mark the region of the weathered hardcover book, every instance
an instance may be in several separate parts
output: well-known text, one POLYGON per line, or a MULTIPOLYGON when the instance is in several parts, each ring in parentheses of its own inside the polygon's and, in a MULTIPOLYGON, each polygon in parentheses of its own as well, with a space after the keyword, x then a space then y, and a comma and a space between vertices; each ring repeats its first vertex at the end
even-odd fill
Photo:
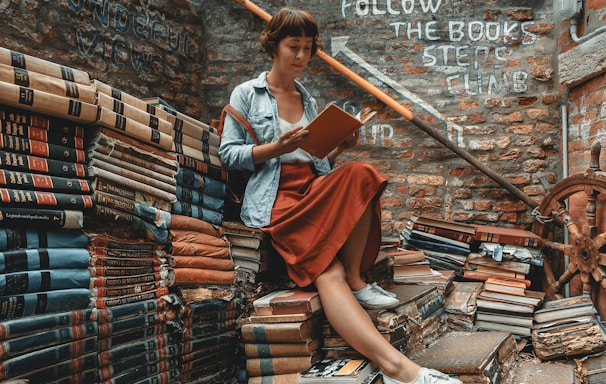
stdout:
POLYGON ((78 229, 65 229, 67 230, 14 227, 15 228, 0 228, 0 251, 11 251, 20 248, 28 249, 49 248, 86 248, 88 241, 87 237, 82 230, 78 229))
POLYGON ((181 146, 185 146, 193 148, 205 153, 212 154, 210 155, 218 156, 218 152, 219 144, 217 141, 218 137, 214 138, 215 135, 208 133, 205 134, 202 139, 198 139, 178 131, 174 131, 173 135, 176 147, 181 146), (211 135, 213 135, 213 139, 211 139, 211 135))
POLYGON ((0 63, 6 65, 15 67, 57 78, 78 83, 78 84, 89 85, 91 80, 87 72, 73 68, 64 66, 56 63, 38 58, 12 50, 5 48, 0 48, 0 63))
POLYGON ((84 215, 82 211, 73 210, 24 208, 0 207, 0 222, 3 226, 10 227, 23 227, 52 229, 56 229, 60 228, 65 229, 79 229, 83 228, 84 215))
POLYGON ((226 181, 227 177, 227 171, 222 166, 217 166, 210 164, 204 162, 186 155, 177 153, 177 160, 181 166, 189 168, 207 175, 212 178, 223 181, 226 181))
POLYGON ((147 103, 143 100, 95 79, 93 82, 94 87, 99 93, 103 93, 132 106, 147 112, 164 120, 168 120, 169 114, 162 109, 147 103))
POLYGON ((170 271, 162 271, 160 272, 140 275, 121 277, 95 277, 91 278, 91 288, 112 288, 159 282, 163 282, 165 286, 171 286, 174 282, 174 274, 170 271))
POLYGON ((90 279, 90 275, 87 268, 82 269, 62 269, 40 270, 24 271, 0 274, 0 296, 12 296, 20 294, 42 292, 65 289, 88 288, 90 279))
POLYGON ((8 251, 0 252, 0 273, 4 274, 22 271, 40 270, 77 269, 88 269, 90 256, 86 248, 40 248, 38 249, 17 249, 8 251))
POLYGON ((544 304, 535 311, 535 322, 540 323, 567 318, 570 317, 595 314, 596 310, 588 294, 578 296, 555 300, 545 302, 544 304))
POLYGON ((27 87, 20 86, 3 82, 0 82, 0 103, 14 107, 45 114, 86 124, 95 122, 98 112, 98 106, 71 98, 52 94, 27 87))
POLYGON ((171 229, 176 230, 191 230, 200 233, 202 233, 217 237, 223 237, 223 233, 222 229, 218 226, 211 224, 202 220, 189 217, 181 215, 174 215, 173 213, 171 223, 171 229))
POLYGON ((85 338, 97 336, 98 332, 98 324, 93 321, 82 324, 68 326, 45 331, 35 331, 28 335, 22 336, 17 338, 13 338, 0 342, 0 360, 6 360, 28 353, 45 348, 71 342, 85 338))
POLYGON ((188 202, 192 204, 201 206, 204 208, 220 212, 222 211, 224 203, 224 198, 206 194, 207 193, 201 191, 187 188, 177 184, 176 189, 176 195, 178 200, 188 202))
POLYGON ((98 116, 95 123, 101 126, 112 129, 117 130, 134 139, 140 140, 145 143, 169 151, 173 151, 175 148, 173 140, 171 136, 158 130, 143 124, 112 111, 112 110, 100 107, 98 116))
MULTIPOLYGON (((60 145, 69 148, 84 149, 84 131, 83 127, 72 122, 67 122, 62 126, 53 121, 53 124, 43 121, 41 125, 47 124, 47 128, 42 128, 20 122, 0 119, 0 133, 47 143, 51 144, 60 145)), ((53 118, 53 119, 61 123, 61 119, 53 118)), ((0 117, 2 112, 0 109, 0 117)))
POLYGON ((5 296, 0 296, 0 319, 10 319, 25 316, 29 316, 48 313, 81 310, 87 308, 90 303, 90 290, 83 288, 75 288, 50 291, 41 293, 29 293, 17 295, 5 296))
POLYGON ((206 208, 200 205, 193 204, 185 201, 177 201, 171 204, 171 213, 176 215, 180 215, 187 216, 192 218, 199 219, 212 224, 216 225, 220 225, 223 220, 223 214, 221 208, 219 211, 211 209, 206 208))
POLYGON ((166 178, 162 177, 155 178, 122 166, 121 164, 115 165, 96 158, 88 160, 89 174, 93 176, 103 175, 104 178, 114 178, 111 180, 128 180, 139 183, 137 185, 146 185, 171 194, 175 193, 175 182, 174 178, 169 180, 169 183, 161 180, 166 178))
POLYGON ((297 322, 283 323, 249 323, 243 324, 241 329, 243 342, 248 343, 262 343, 285 342, 302 342, 316 338, 320 335, 321 331, 320 322, 320 317, 313 316, 305 320, 297 322))
POLYGON ((426 254, 422 250, 403 249, 399 249, 391 252, 386 252, 388 257, 390 257, 393 261, 394 265, 407 264, 409 263, 425 261, 426 254))
POLYGON ((144 220, 150 221, 160 228, 168 229, 171 217, 170 212, 164 211, 152 206, 151 206, 122 197, 99 191, 95 191, 93 195, 94 202, 112 208, 122 210, 137 216, 144 220))
POLYGON ((440 243, 449 244, 461 248, 466 249, 470 249, 470 244, 466 242, 455 240, 451 238, 443 236, 428 232, 413 229, 411 230, 405 229, 408 234, 409 231, 409 236, 413 238, 423 240, 427 240, 440 243))
POLYGON ((133 188, 133 186, 128 186, 120 184, 116 182, 99 177, 94 177, 91 183, 93 190, 109 194, 145 204, 165 211, 170 211, 172 204, 163 198, 166 197, 163 192, 156 191, 158 195, 162 193, 163 197, 157 197, 151 194, 133 188))
POLYGON ((18 377, 26 378, 27 383, 60 383, 68 380, 72 383, 81 383, 81 384, 97 382, 98 378, 97 371, 97 353, 93 352, 56 363, 51 366, 31 371, 18 377), (62 379, 61 381, 50 381, 62 379))
POLYGON ((525 290, 525 295, 513 295, 505 293, 491 291, 487 290, 484 290, 477 296, 481 298, 490 300, 490 299, 520 303, 530 304, 536 306, 538 306, 542 304, 545 297, 545 293, 541 291, 535 291, 525 290))
POLYGON ((295 373, 303 371, 311 367, 312 364, 319 360, 319 355, 306 355, 302 356, 271 357, 259 358, 246 358, 246 367, 247 371, 250 376, 264 376, 295 373))
POLYGON ((304 313, 308 312, 312 313, 320 311, 322 308, 320 297, 317 291, 307 291, 299 289, 276 290, 253 301, 253 306, 254 310, 257 315, 278 315, 304 313))
MULTIPOLYGON (((170 367, 174 367, 178 364, 177 361, 178 355, 174 354, 170 355, 167 354, 166 350, 162 349, 161 350, 137 355, 133 354, 122 360, 114 362, 106 366, 100 366, 99 373, 101 380, 110 380, 119 376, 124 378, 123 373, 132 370, 136 370, 140 367, 152 364, 157 364, 161 366, 165 364, 170 367)), ((173 352, 174 348, 170 348, 168 352, 173 352)))
POLYGON ((434 274, 428 261, 420 261, 406 264, 402 264, 394 265, 393 270, 393 275, 394 281, 401 277, 418 276, 433 276, 434 274))
POLYGON ((44 191, 31 191, 18 189, 0 188, 0 204, 9 204, 14 207, 20 207, 33 208, 38 207, 42 208, 80 210, 93 208, 93 201, 90 195, 59 193, 44 191))
POLYGON ((62 79, 46 75, 40 73, 25 69, 0 63, 0 81, 34 89, 61 96, 77 99, 91 104, 94 103, 96 93, 90 85, 79 84, 72 81, 62 79))
POLYGON ((491 257, 483 256, 477 253, 470 253, 467 258, 466 265, 467 265, 478 270, 483 266, 491 268, 495 270, 503 270, 516 273, 521 276, 526 275, 530 273, 530 264, 516 261, 506 260, 499 261, 495 260, 491 257))
POLYGON ((173 259, 175 260, 175 268, 196 268, 216 270, 229 271, 233 271, 235 266, 233 260, 227 259, 216 258, 201 256, 185 256, 173 255, 173 259))
POLYGON ((159 117, 150 113, 146 110, 138 108, 122 101, 100 91, 98 95, 97 103, 100 107, 108 109, 127 118, 132 119, 140 123, 150 127, 168 135, 172 135, 173 127, 171 123, 167 120, 159 117))
MULTIPOLYGON (((147 163, 146 165, 138 165, 134 163, 126 162, 122 159, 115 157, 113 153, 106 155, 95 150, 88 152, 88 164, 91 165, 100 166, 103 164, 107 164, 118 169, 122 169, 134 172, 143 176, 157 180, 168 185, 176 185, 175 172, 168 169, 163 170, 167 172, 163 173, 161 167, 147 163)), ((112 170, 110 167, 108 170, 112 170)))
POLYGON ((510 228, 473 224, 476 230, 475 241, 481 241, 497 243, 530 247, 539 247, 540 245, 541 237, 533 233, 533 232, 517 228, 510 228))
POLYGON ((115 321, 118 321, 135 317, 151 315, 154 316, 158 313, 166 314, 169 317, 175 316, 174 308, 172 308, 173 301, 177 303, 178 299, 173 294, 160 298, 147 300, 142 302, 132 303, 117 307, 101 309, 99 309, 99 324, 109 324, 115 321))
MULTIPOLYGON (((135 193, 135 196, 140 195, 143 199, 145 195, 150 196, 154 199, 158 199, 161 201, 156 204, 149 204, 149 205, 158 207, 163 206, 162 202, 167 203, 171 203, 177 200, 176 196, 172 193, 168 191, 160 189, 154 186, 150 185, 122 176, 116 174, 97 167, 89 167, 89 172, 93 180, 94 190, 98 184, 97 179, 106 180, 110 181, 114 185, 118 185, 117 189, 121 189, 124 191, 136 191, 141 193, 135 193)), ((99 190, 103 190, 100 187, 99 190)))
POLYGON ((91 288, 91 297, 94 298, 104 297, 111 298, 126 296, 132 296, 141 293, 146 293, 151 291, 155 291, 161 288, 165 288, 167 284, 163 281, 154 282, 143 284, 136 284, 128 286, 124 286, 112 288, 101 287, 97 288, 91 288))
POLYGON ((184 167, 179 167, 176 177, 176 182, 183 187, 195 190, 198 190, 209 195, 220 197, 224 197, 226 193, 226 186, 225 182, 214 179, 206 175, 184 167))
POLYGON ((210 269, 192 268, 174 268, 175 278, 174 285, 181 285, 204 284, 211 285, 215 284, 220 285, 232 285, 235 280, 235 275, 234 271, 219 271, 210 269))
POLYGON ((70 178, 85 178, 88 176, 85 164, 83 164, 22 154, 0 150, 0 164, 3 169, 26 172, 30 171, 34 173, 39 173, 70 178))
POLYGON ((329 383, 356 383, 354 384, 362 383, 375 369, 374 365, 369 361, 365 359, 322 359, 309 368, 299 374, 299 384, 312 383, 316 384, 329 383))
POLYGON ((183 133, 196 139, 202 140, 206 135, 211 134, 209 140, 214 142, 218 139, 214 135, 218 135, 218 131, 213 127, 205 123, 195 119, 185 114, 178 112, 173 109, 160 108, 170 113, 166 119, 173 123, 174 129, 175 131, 183 133))
POLYGON ((166 339, 154 337, 139 340, 119 346, 103 352, 99 353, 99 365, 102 367, 117 363, 131 356, 135 356, 145 354, 157 354, 158 356, 171 357, 177 356, 182 353, 183 348, 179 343, 169 344, 164 344, 166 339))
POLYGON ((136 369, 131 369, 112 376, 112 381, 118 383, 134 383, 149 376, 154 376, 161 372, 168 372, 175 371, 175 379, 179 377, 179 371, 177 367, 179 366, 179 359, 172 359, 162 360, 151 364, 140 366, 136 369))
POLYGON ((502 373, 500 363, 513 351, 517 350, 516 342, 510 332, 492 331, 494 332, 453 332, 447 333, 438 338, 434 343, 412 355, 411 359, 419 365, 435 369, 458 378, 464 382, 478 382, 495 383, 499 382, 502 373), (473 345, 475 348, 461 348, 462 345, 473 345))
POLYGON ((98 315, 98 310, 91 308, 64 312, 58 312, 50 314, 44 314, 10 319, 0 322, 0 340, 8 340, 26 336, 31 334, 35 334, 39 332, 44 332, 59 328, 82 325, 88 323, 95 322, 98 315))
POLYGON ((249 358, 278 357, 293 356, 303 356, 317 354, 322 345, 322 338, 318 338, 297 343, 245 343, 243 344, 245 355, 249 358))
POLYGON ((276 375, 262 376, 254 376, 248 378, 247 384, 298 384, 299 374, 297 373, 293 373, 291 374, 276 375))
POLYGON ((4 361, 0 363, 0 379, 3 380, 16 377, 38 369, 51 366, 64 360, 75 358, 95 351, 97 346, 97 336, 82 339, 72 342, 54 346, 32 352, 13 358, 4 361))
POLYGON ((402 234, 407 243, 411 245, 416 248, 424 250, 431 250, 439 252, 450 253, 457 255, 468 255, 470 251, 469 249, 449 244, 423 239, 416 238, 409 234, 405 231, 403 231, 402 234))
POLYGON ((174 146, 174 150, 177 154, 181 154, 188 157, 216 167, 222 167, 222 164, 218 156, 210 153, 203 152, 195 148, 186 145, 175 143, 174 146))
POLYGON ((162 250, 166 247, 158 243, 140 238, 137 239, 129 238, 116 237, 106 233, 88 233, 89 241, 89 245, 93 247, 101 247, 116 250, 148 251, 153 251, 153 252, 162 250))
POLYGON ((515 335, 524 336, 531 336, 531 327, 510 324, 499 322, 488 321, 482 320, 476 320, 475 325, 479 330, 488 331, 499 331, 510 332, 515 335))
POLYGON ((413 216, 411 220, 407 221, 406 226, 407 229, 421 231, 426 233, 438 235, 443 237, 470 244, 475 240, 474 232, 467 224, 455 223, 440 220, 432 219, 425 220, 425 217, 417 217, 413 216))
POLYGON ((92 192, 92 188, 89 182, 84 179, 77 179, 46 175, 27 172, 21 172, 4 170, 0 170, 0 186, 15 189, 52 191, 62 193, 88 193, 92 192))

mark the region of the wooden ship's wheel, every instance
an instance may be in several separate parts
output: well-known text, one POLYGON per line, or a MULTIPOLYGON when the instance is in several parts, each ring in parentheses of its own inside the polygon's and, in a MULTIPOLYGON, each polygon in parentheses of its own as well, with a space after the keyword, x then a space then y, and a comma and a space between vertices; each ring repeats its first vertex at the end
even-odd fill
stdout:
POLYGON ((606 199, 606 172, 601 171, 599 167, 599 159, 601 148, 601 143, 597 142, 592 146, 590 167, 585 172, 568 177, 555 184, 548 192, 542 202, 534 211, 536 220, 532 227, 533 232, 542 237, 541 246, 544 256, 544 288, 548 299, 552 300, 564 297, 562 291, 574 276, 579 275, 582 285, 583 293, 591 294, 594 289, 598 284, 601 288, 606 288, 606 232, 599 232, 598 221, 602 216, 597 208, 601 197, 606 199), (574 222, 566 202, 571 198, 575 200, 575 205, 585 204, 584 217, 576 217, 574 222), (566 229, 569 237, 567 244, 553 241, 554 237, 561 238, 566 229), (559 277, 555 276, 554 271, 563 266, 559 277), (568 260, 567 266, 561 263, 565 256, 568 260))

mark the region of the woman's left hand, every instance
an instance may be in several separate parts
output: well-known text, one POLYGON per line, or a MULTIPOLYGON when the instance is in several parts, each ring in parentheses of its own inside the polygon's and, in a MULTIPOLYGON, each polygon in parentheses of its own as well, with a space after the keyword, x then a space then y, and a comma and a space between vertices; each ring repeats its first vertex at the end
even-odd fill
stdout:
POLYGON ((359 136, 359 130, 360 129, 356 130, 339 144, 338 149, 341 151, 354 147, 357 144, 359 136))

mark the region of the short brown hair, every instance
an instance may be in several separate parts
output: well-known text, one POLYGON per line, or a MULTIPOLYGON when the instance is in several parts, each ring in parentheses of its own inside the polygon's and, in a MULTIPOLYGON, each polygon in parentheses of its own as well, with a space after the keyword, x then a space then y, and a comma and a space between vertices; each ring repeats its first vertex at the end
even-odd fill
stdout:
POLYGON ((319 30, 318 25, 314 17, 308 12, 304 10, 297 10, 290 8, 282 8, 272 17, 265 28, 261 33, 260 37, 260 41, 263 48, 270 56, 277 52, 277 48, 281 40, 289 36, 299 37, 303 36, 313 38, 312 49, 312 57, 316 54, 317 50, 321 48, 319 41, 319 30))

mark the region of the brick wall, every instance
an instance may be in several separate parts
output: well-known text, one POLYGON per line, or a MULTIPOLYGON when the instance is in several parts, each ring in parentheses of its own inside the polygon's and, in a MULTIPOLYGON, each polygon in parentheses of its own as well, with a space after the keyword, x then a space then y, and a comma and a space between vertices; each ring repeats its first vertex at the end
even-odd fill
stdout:
MULTIPOLYGON (((418 117, 445 134, 459 146, 503 176, 531 198, 540 201, 544 192, 537 175, 541 171, 551 183, 560 179, 559 107, 563 96, 556 80, 555 62, 558 39, 550 13, 551 1, 409 0, 385 1, 289 1, 259 0, 254 3, 271 14, 284 4, 307 8, 316 16, 321 26, 324 51, 330 54, 341 43, 338 60, 410 109, 418 117)), ((234 1, 124 1, 54 0, 43 2, 0 1, 0 45, 89 71, 92 76, 139 97, 160 96, 183 112, 206 121, 217 116, 234 86, 270 67, 270 58, 258 51, 257 38, 264 22, 234 1)), ((321 60, 315 59, 301 80, 323 106, 333 101, 354 112, 368 105, 378 110, 378 118, 363 130, 361 144, 346 154, 341 161, 362 160, 370 162, 388 177, 391 182, 383 196, 383 233, 397 233, 411 214, 433 214, 453 220, 526 225, 531 222, 530 209, 497 183, 335 71, 321 60)))

